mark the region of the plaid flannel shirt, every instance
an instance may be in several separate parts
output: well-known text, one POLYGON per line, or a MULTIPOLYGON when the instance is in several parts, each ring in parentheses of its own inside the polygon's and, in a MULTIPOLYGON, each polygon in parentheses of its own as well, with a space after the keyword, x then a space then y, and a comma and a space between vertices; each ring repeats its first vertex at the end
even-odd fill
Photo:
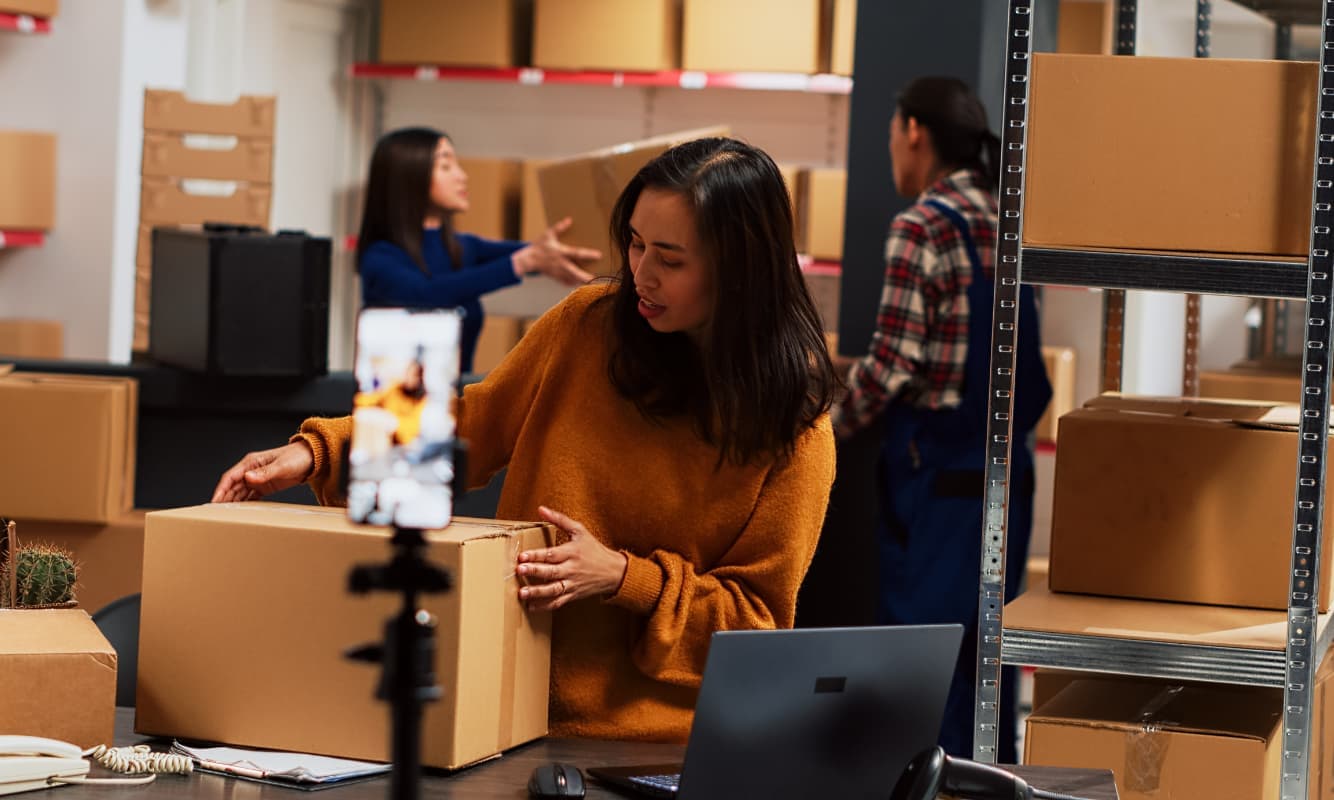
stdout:
POLYGON ((925 201, 935 199, 957 210, 967 221, 986 274, 993 275, 997 229, 996 201, 980 172, 963 168, 943 177, 922 193, 915 205, 897 215, 891 226, 885 249, 886 270, 876 328, 866 355, 854 364, 848 376, 849 394, 832 409, 835 431, 843 437, 869 425, 890 403, 900 402, 927 409, 948 409, 960 405, 968 346, 969 306, 966 291, 971 281, 972 270, 964 240, 950 220, 925 201))

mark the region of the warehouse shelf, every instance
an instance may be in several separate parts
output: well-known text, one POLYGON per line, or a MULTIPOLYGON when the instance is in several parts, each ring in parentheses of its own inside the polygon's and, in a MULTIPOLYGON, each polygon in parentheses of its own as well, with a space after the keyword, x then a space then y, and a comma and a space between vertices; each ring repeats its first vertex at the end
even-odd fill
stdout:
POLYGON ((8 230, 0 229, 0 249, 24 247, 41 247, 44 243, 45 235, 42 231, 26 230, 8 230))
POLYGON ((1023 283, 1119 289, 1182 292, 1276 298, 1306 298, 1307 264, 1304 258, 1255 258, 1158 252, 1116 252, 1104 250, 1027 247, 1022 249, 1023 283))
POLYGON ((23 33, 50 33, 51 25, 49 18, 31 16, 26 14, 16 14, 4 12, 0 12, 0 31, 9 31, 23 33))
POLYGON ((1295 24, 1318 25, 1322 22, 1319 4, 1311 0, 1235 0, 1240 4, 1269 18, 1280 25, 1290 25, 1295 24))
MULTIPOLYGON (((1286 612, 1054 593, 1040 587, 1031 589, 1006 606, 1001 653, 1004 663, 1149 677, 1282 688, 1286 682, 1286 612), (1157 630, 1144 631, 1143 620, 1154 619, 1157 630), (1074 624, 1051 624, 1055 621, 1079 620, 1074 624)), ((1328 613, 1317 616, 1316 654, 1327 653, 1333 632, 1328 613)))
POLYGON ((423 81, 475 81, 509 83, 525 85, 574 85, 619 87, 703 89, 728 89, 806 92, 820 94, 845 95, 851 93, 852 81, 850 77, 827 74, 748 72, 705 72, 685 70, 672 70, 649 72, 583 70, 552 70, 532 67, 494 68, 365 63, 351 65, 350 74, 355 78, 388 79, 407 79, 423 81))

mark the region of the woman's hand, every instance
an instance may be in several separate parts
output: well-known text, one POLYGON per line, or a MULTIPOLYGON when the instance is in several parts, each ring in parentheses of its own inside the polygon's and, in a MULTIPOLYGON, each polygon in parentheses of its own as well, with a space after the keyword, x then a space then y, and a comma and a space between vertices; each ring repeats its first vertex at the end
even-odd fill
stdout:
POLYGON ((247 454, 221 477, 212 498, 213 503, 254 500, 302 483, 310 474, 314 465, 313 454, 308 444, 302 439, 281 447, 247 454))
POLYGON ((579 266, 594 262, 601 258, 601 251, 562 244, 558 237, 572 226, 572 219, 567 217, 548 228, 538 239, 513 254, 512 258, 516 272, 520 275, 535 273, 543 274, 567 285, 582 285, 594 277, 579 266))
POLYGON ((521 580, 528 584, 518 590, 529 611, 553 611, 572 601, 590 597, 604 597, 615 593, 621 586, 627 567, 627 560, 624 554, 606 547, 596 540, 582 524, 546 507, 540 507, 539 512, 544 520, 553 524, 569 534, 571 540, 559 546, 521 552, 518 556, 517 570, 521 580))

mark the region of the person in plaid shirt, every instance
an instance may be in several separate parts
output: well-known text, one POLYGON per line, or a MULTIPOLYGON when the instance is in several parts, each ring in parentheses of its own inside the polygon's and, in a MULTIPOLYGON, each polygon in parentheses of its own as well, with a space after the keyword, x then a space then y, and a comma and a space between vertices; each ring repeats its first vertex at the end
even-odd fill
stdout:
MULTIPOLYGON (((972 756, 979 573, 980 569, 988 380, 990 367, 1000 141, 988 128, 985 108, 967 85, 953 78, 919 78, 902 90, 891 125, 890 146, 896 190, 918 201, 893 219, 886 247, 885 279, 876 328, 864 357, 835 361, 847 374, 848 393, 831 411, 836 434, 844 438, 880 419, 884 430, 877 469, 879 500, 876 536, 880 569, 877 621, 882 624, 962 624, 965 634, 942 725, 939 744, 954 756, 972 756)), ((1040 353, 1036 307, 1031 287, 1021 289, 1007 556, 1006 599, 1016 594, 1023 575, 1032 518, 1032 457, 1025 442, 1051 395, 1040 353)), ((1015 673, 1008 667, 1003 679, 998 761, 1016 763, 1015 673)))

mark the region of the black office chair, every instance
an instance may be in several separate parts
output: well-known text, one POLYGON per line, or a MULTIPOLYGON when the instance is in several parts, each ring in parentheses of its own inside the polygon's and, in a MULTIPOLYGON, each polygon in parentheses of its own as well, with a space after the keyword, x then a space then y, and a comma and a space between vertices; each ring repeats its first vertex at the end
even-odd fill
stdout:
POLYGON ((93 620, 117 654, 116 706, 134 707, 136 703, 136 687, 141 595, 136 593, 114 600, 92 615, 93 620))

